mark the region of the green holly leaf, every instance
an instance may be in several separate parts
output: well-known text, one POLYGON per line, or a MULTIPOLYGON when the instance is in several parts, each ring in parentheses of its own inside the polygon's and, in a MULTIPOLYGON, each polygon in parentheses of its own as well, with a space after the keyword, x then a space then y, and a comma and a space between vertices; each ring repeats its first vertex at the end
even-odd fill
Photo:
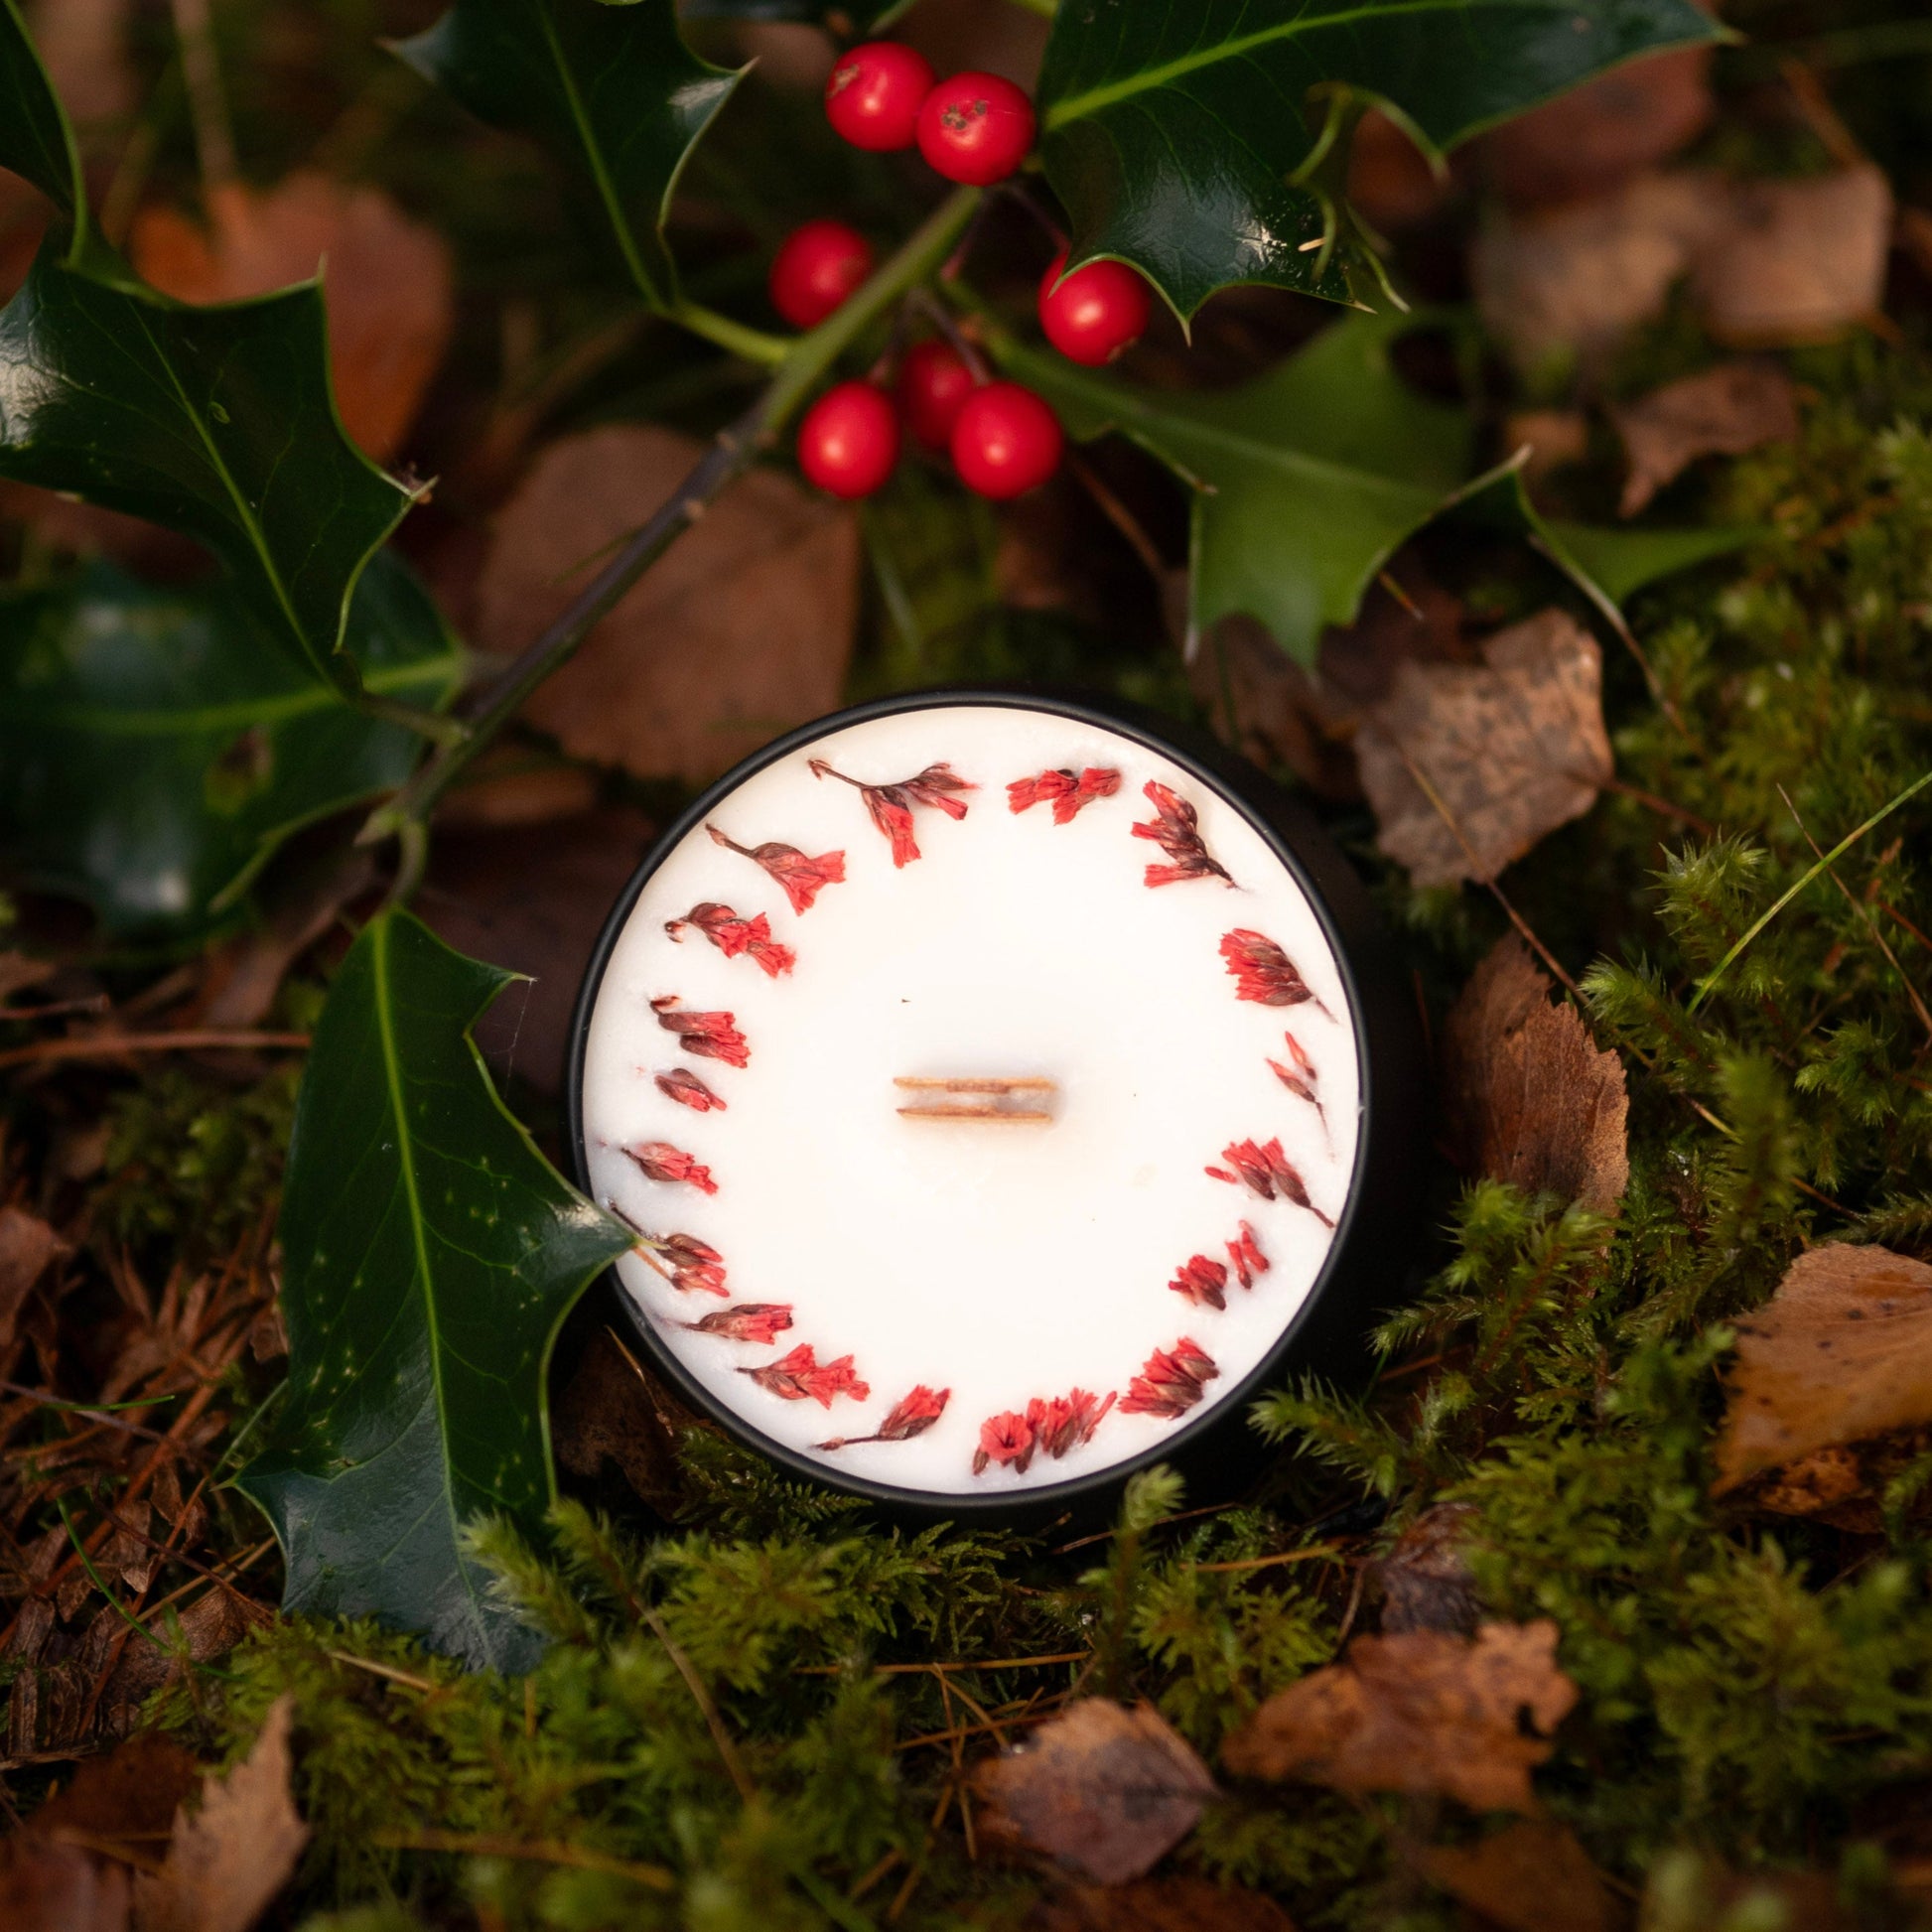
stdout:
POLYGON ((0 0, 0 167, 19 174, 47 195, 77 234, 85 227, 86 213, 77 150, 70 127, 35 52, 15 0, 0 0))
POLYGON ((58 238, 49 238, 23 287, 0 315, 0 476, 74 494, 198 537, 222 559, 265 633, 315 676, 353 691, 357 672, 343 646, 355 581, 417 494, 372 465, 344 434, 331 391, 323 296, 314 283, 256 300, 198 310, 65 263, 58 238))
POLYGON ((269 1447, 238 1480, 269 1516, 286 1557, 286 1610, 381 1619, 477 1666, 515 1670, 531 1662, 537 1640, 489 1597, 486 1579, 465 1554, 460 1533, 472 1518, 494 1512, 536 1531, 553 1496, 544 1375, 558 1325, 594 1273, 629 1246, 630 1234, 563 1181, 503 1106, 470 1037, 473 1025, 513 975, 453 952, 409 913, 388 909, 365 927, 342 965, 317 1028, 297 1107, 279 1233, 284 1255, 282 1304, 290 1337, 290 1386, 269 1447))
POLYGON ((1218 287, 1261 282, 1333 297, 1347 294, 1337 270, 1314 277, 1325 209, 1300 178, 1313 164, 1322 99, 1342 88, 1378 102, 1437 153, 1626 60, 1663 49, 1724 38, 1724 30, 1689 0, 1200 0, 1157 7, 1139 0, 1068 0, 1057 9, 1037 90, 1044 170, 1073 220, 1073 264, 1108 255, 1133 263, 1185 319, 1218 287))
POLYGON ((1188 632, 1198 636, 1221 618, 1243 613, 1265 623, 1287 655, 1311 666, 1323 626, 1353 621, 1365 592, 1403 542, 1446 509, 1533 540, 1602 608, 1654 576, 1739 544, 1745 532, 1600 532, 1545 522, 1531 504, 1509 464, 1465 483, 1473 440, 1467 412, 1421 397, 1404 383, 1390 360, 1394 343, 1422 317, 1346 315, 1260 379, 1228 392, 1175 392, 1141 389, 1002 337, 997 347, 1003 367, 1052 400, 1070 434, 1083 441, 1115 429, 1151 451, 1192 487, 1188 632))
POLYGON ((1070 434, 1083 441, 1117 429, 1173 468, 1192 489, 1188 630, 1197 635, 1223 616, 1244 612, 1262 621, 1291 657, 1311 664, 1322 626, 1351 621, 1368 586, 1402 542, 1437 512, 1466 475, 1471 437, 1466 413, 1418 396, 1401 379, 1388 359, 1394 343, 1415 321, 1354 313, 1255 382, 1223 392, 1166 392, 1137 388, 1044 351, 1017 346, 1002 348, 1003 365, 1054 402, 1070 434))
MULTIPOLYGON (((68 586, 0 600, 0 851, 26 884, 88 900, 109 936, 175 937, 201 929, 235 900, 284 839, 304 825, 399 785, 417 762, 422 741, 405 727, 374 721, 265 648, 259 628, 230 589, 152 589, 99 562, 68 586)), ((424 589, 399 558, 382 552, 356 586, 347 631, 370 688, 429 708, 446 703, 460 682, 465 660, 424 589)))
POLYGON ((680 38, 673 0, 457 0, 435 25, 392 50, 428 79, 450 92, 483 121, 533 135, 588 182, 617 238, 627 268, 645 299, 662 308, 675 300, 677 275, 662 233, 675 184, 689 153, 743 76, 698 60, 680 38))

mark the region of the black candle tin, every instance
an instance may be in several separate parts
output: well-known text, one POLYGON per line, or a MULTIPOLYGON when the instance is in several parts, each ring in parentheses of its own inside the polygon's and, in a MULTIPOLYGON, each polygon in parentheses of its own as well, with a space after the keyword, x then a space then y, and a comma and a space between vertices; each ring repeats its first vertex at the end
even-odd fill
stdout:
POLYGON ((1156 1446, 1094 1473, 1017 1491, 939 1492, 892 1485, 832 1468, 770 1439, 711 1395, 659 1339, 613 1270, 599 1284, 656 1373, 693 1409, 802 1480, 867 1499, 889 1515, 916 1521, 947 1518, 1026 1523, 1108 1509, 1134 1471, 1161 1461, 1181 1470, 1196 1501, 1239 1492, 1263 1464, 1266 1454, 1247 1418, 1254 1397, 1308 1370, 1344 1381, 1361 1372, 1368 1329, 1400 1296, 1414 1254, 1418 1161, 1432 1103, 1413 1006, 1388 937, 1358 877, 1313 817, 1278 784, 1213 739, 1140 707, 1107 697, 1023 687, 955 687, 887 697, 826 716, 781 737, 723 775, 665 832, 628 882, 604 926, 588 966, 573 1018, 565 1088, 570 1150, 579 1186, 592 1186, 583 1116, 585 1058, 594 1008, 609 962, 640 895, 663 860, 753 774, 832 734, 874 719, 954 706, 1013 706, 1120 733, 1172 761, 1237 807, 1306 893, 1326 937, 1348 996, 1360 1078, 1360 1116, 1353 1171, 1327 1255, 1299 1310, 1265 1357, 1217 1402, 1176 1427, 1156 1446))

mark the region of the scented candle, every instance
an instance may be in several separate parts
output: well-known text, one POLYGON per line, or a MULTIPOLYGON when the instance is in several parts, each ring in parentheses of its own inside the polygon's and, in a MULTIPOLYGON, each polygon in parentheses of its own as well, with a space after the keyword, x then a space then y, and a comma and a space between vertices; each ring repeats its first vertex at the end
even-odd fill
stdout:
POLYGON ((1253 1392, 1331 1284, 1361 1217, 1377 1020, 1327 888, 1249 790, 1140 722, 1026 694, 953 694, 897 701, 810 726, 731 774, 662 842, 616 912, 584 993, 570 1092, 586 1189, 637 1234, 617 1272, 621 1298, 662 1368, 727 1425, 794 1467, 868 1493, 971 1508, 1110 1478, 1173 1450, 1253 1392))

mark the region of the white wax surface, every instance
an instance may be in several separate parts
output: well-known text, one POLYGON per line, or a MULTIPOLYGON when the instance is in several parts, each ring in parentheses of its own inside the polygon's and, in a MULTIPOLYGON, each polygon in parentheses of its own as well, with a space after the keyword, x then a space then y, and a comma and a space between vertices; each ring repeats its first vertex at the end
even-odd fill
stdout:
POLYGON ((1338 968, 1306 896, 1236 804, 1129 737, 1050 713, 993 704, 906 712, 850 726, 764 767, 719 805, 708 820, 746 848, 778 841, 813 856, 842 850, 846 875, 797 914, 774 877, 696 830, 646 884, 604 974, 588 1041, 582 1108, 594 1194, 654 1235, 693 1235, 723 1256, 730 1298, 677 1289, 637 1254, 620 1263, 620 1278, 665 1345, 713 1396, 768 1438, 839 1471, 911 1490, 1006 1493, 1088 1475, 1158 1445, 1232 1391, 1270 1349, 1305 1299, 1333 1237, 1313 1212, 1208 1176, 1230 1142, 1279 1140, 1316 1208, 1339 1220, 1354 1164, 1360 1088, 1353 1028, 1338 968), (972 1467, 983 1422, 1078 1388, 1125 1398, 1152 1353, 1187 1336, 1220 1370, 1184 1418, 1114 1412, 1064 1457, 972 1467), (895 1087, 895 1077, 1046 1077, 1056 1084, 1047 1127, 905 1120, 897 1109, 944 1097, 895 1087), (963 821, 914 807, 919 859, 898 869, 859 790, 808 769, 814 757, 868 784, 899 783, 939 760, 974 784, 963 821), (1156 815, 1142 788, 1152 778, 1195 807, 1206 848, 1230 874, 1149 888, 1143 873, 1167 855, 1129 828, 1156 815), (1283 948, 1323 1007, 1240 1000, 1219 943, 1235 927, 1260 931, 1283 948), (775 979, 689 927, 674 941, 664 927, 707 900, 767 921, 797 965, 775 979), (869 1399, 785 1400, 737 1371, 777 1361, 805 1342, 821 1364, 850 1354, 869 1399), (1244 1219, 1272 1266, 1245 1291, 1230 1270, 1224 1311, 1190 1303, 1168 1286, 1191 1255, 1220 1261, 1244 1219), (1011 812, 1006 785, 1045 769, 1117 768, 1121 787, 1056 825, 1048 803, 1011 812), (685 1009, 731 1012, 750 1048, 745 1068, 690 1054, 648 1004, 673 994, 685 1009), (674 1326, 746 1303, 789 1305, 793 1325, 762 1345, 674 1326), (876 1429, 916 1384, 950 1392, 941 1418, 909 1440, 814 1449, 876 1429), (646 1178, 622 1148, 661 1141, 708 1167, 719 1191, 646 1178), (1325 1120, 1275 1075, 1288 1031, 1311 1059, 1325 1120), (663 1095, 652 1076, 680 1068, 699 1076, 728 1110, 700 1113, 663 1095))

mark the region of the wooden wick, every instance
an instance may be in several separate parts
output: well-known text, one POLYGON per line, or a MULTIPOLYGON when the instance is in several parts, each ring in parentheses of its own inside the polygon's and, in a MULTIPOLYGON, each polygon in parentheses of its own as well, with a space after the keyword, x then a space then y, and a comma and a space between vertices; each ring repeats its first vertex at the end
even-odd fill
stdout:
POLYGON ((1053 1080, 1035 1077, 996 1078, 952 1078, 921 1076, 897 1076, 894 1085, 902 1089, 960 1095, 990 1095, 993 1105, 972 1105, 952 1103, 899 1107, 898 1114, 906 1119, 976 1121, 1035 1126, 1051 1124, 1052 1115, 1046 1110, 1004 1106, 999 1103, 1011 1095, 1056 1092, 1053 1080))

